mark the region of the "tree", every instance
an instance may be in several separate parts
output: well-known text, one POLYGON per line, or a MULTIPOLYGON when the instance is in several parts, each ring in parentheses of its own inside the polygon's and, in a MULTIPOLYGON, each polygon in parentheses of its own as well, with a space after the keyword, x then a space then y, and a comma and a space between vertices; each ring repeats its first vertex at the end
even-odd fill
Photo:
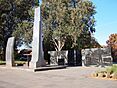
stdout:
POLYGON ((32 35, 33 27, 33 23, 25 21, 21 23, 18 23, 17 28, 15 31, 13 31, 12 35, 15 36, 16 42, 16 46, 20 47, 21 46, 24 44, 28 46, 29 47, 31 47, 31 45, 30 45, 32 41, 32 35))
POLYGON ((110 35, 108 40, 107 41, 108 46, 111 47, 112 51, 112 55, 114 59, 114 61, 116 61, 117 63, 117 34, 115 33, 116 34, 112 34, 110 35))
POLYGON ((101 46, 95 38, 94 36, 93 38, 93 34, 92 36, 90 32, 88 33, 83 34, 85 33, 80 34, 80 37, 79 35, 77 42, 78 46, 78 50, 79 49, 82 50, 80 49, 93 48, 101 48, 101 46))
POLYGON ((65 43, 65 36, 66 38, 64 30, 65 29, 65 25, 64 21, 65 11, 67 9, 63 8, 62 7, 64 3, 61 2, 61 0, 58 1, 54 0, 52 2, 48 0, 44 2, 42 6, 42 12, 43 10, 42 14, 43 18, 43 22, 45 25, 45 29, 49 30, 53 30, 51 31, 52 33, 52 37, 51 37, 53 42, 55 46, 56 51, 60 51, 64 45, 65 43), (49 4, 46 4, 47 3, 49 4))
POLYGON ((19 23, 22 23, 24 21, 32 21, 32 19, 30 13, 30 8, 31 10, 33 3, 34 5, 34 1, 32 0, 0 0, 0 40, 1 42, 0 47, 3 51, 3 55, 5 56, 5 51, 8 38, 12 36, 13 31, 16 30, 17 27, 19 23))
POLYGON ((68 36, 70 36, 73 42, 72 44, 72 48, 77 49, 78 47, 78 41, 77 41, 79 36, 84 33, 85 34, 91 33, 95 31, 94 27, 95 25, 95 21, 94 17, 95 11, 95 7, 91 1, 86 0, 43 0, 42 11, 43 22, 46 30, 52 30, 52 37, 56 50, 61 50, 65 44, 65 42, 68 36))
POLYGON ((44 48, 43 48, 45 52, 46 52, 50 51, 55 50, 53 46, 52 37, 52 30, 43 30, 44 37, 43 41, 44 39, 43 45, 44 43, 44 48))
MULTIPOLYGON (((79 39, 77 39, 81 36, 86 36, 88 37, 85 37, 86 39, 91 37, 90 34, 94 32, 95 32, 95 28, 94 27, 95 23, 94 14, 96 13, 95 11, 95 7, 91 1, 85 0, 87 1, 83 0, 85 1, 81 0, 72 0, 72 7, 70 11, 71 13, 70 17, 67 19, 71 22, 69 24, 70 28, 69 33, 72 37, 73 41, 74 41, 72 45, 73 48, 78 49, 80 45, 78 43, 79 39), (90 35, 88 36, 86 35, 90 35)), ((90 38, 89 40, 91 40, 90 38)))

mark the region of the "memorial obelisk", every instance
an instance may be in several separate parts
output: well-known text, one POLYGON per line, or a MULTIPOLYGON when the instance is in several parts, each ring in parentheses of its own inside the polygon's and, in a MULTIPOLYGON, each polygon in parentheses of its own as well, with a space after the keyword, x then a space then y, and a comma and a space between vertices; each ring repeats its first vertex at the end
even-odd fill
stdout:
POLYGON ((42 33, 42 22, 41 13, 41 9, 40 5, 41 7, 40 3, 39 5, 36 9, 35 7, 34 20, 34 25, 33 34, 32 49, 32 57, 31 61, 29 65, 29 68, 34 68, 41 67, 47 65, 45 63, 44 56, 43 47, 42 40, 43 42, 42 33))

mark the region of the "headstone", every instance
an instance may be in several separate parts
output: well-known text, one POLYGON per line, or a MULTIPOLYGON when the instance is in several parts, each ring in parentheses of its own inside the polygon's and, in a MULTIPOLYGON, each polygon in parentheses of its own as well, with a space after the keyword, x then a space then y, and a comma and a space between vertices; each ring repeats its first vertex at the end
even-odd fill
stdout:
POLYGON ((41 12, 40 7, 39 7, 35 8, 34 25, 33 34, 32 49, 32 57, 31 61, 29 65, 30 68, 35 68, 39 67, 47 65, 46 64, 44 58, 43 48, 42 43, 43 39, 42 41, 42 33, 41 18, 41 12))
POLYGON ((10 67, 14 66, 14 54, 13 56, 14 52, 14 46, 15 38, 14 37, 10 37, 7 42, 6 53, 6 66, 10 67))

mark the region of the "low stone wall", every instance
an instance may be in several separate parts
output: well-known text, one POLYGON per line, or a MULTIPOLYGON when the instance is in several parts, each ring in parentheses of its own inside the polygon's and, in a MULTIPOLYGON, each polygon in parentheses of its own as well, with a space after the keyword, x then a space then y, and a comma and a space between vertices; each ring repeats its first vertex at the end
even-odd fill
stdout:
POLYGON ((112 65, 112 62, 113 60, 111 56, 111 49, 109 48, 93 48, 89 49, 84 49, 80 52, 82 52, 82 66, 86 66, 93 65, 99 66, 112 65))
POLYGON ((80 50, 65 50, 67 51, 63 50, 65 51, 49 51, 48 54, 50 54, 50 65, 62 65, 75 66, 81 66, 82 65, 81 52, 80 50))
POLYGON ((63 65, 67 63, 68 63, 68 56, 67 58, 68 54, 68 51, 49 51, 48 54, 50 54, 50 65, 60 65, 58 64, 63 65))

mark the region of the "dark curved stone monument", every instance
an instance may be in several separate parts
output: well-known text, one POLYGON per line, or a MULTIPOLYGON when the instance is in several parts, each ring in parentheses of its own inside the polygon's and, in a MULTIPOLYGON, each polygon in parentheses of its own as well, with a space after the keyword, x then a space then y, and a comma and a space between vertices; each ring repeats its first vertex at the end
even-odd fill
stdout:
POLYGON ((15 38, 14 37, 10 37, 7 42, 6 53, 6 66, 10 67, 14 66, 14 54, 13 56, 14 52, 14 46, 15 38))

